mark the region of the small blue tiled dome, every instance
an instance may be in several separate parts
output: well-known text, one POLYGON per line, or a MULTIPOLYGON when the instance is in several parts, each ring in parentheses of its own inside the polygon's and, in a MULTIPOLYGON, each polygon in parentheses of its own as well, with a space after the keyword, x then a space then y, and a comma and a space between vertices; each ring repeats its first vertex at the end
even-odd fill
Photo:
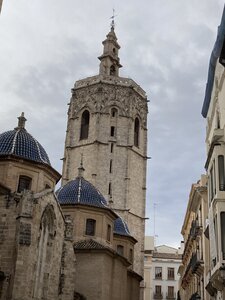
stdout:
POLYGON ((108 208, 107 203, 105 199, 102 195, 91 183, 87 181, 82 177, 78 177, 74 180, 70 181, 64 186, 59 189, 56 193, 59 203, 63 205, 70 204, 81 204, 93 206, 100 207, 108 208))
POLYGON ((130 236, 130 233, 127 225, 124 220, 120 217, 118 217, 114 222, 114 233, 121 235, 130 236))
POLYGON ((19 122, 18 127, 13 130, 5 132, 0 135, 0 156, 11 155, 38 162, 43 163, 50 165, 50 161, 46 152, 39 142, 28 133, 24 127, 26 120, 23 113, 19 118, 19 122))

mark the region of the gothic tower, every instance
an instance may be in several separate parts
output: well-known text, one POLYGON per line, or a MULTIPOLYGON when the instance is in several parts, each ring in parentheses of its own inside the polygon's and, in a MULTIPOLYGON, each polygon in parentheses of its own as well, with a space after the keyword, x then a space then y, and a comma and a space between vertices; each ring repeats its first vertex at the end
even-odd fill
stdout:
POLYGON ((138 241, 134 255, 134 270, 141 275, 143 275, 144 229, 145 223, 146 177, 147 151, 147 99, 144 90, 136 83, 132 79, 119 77, 119 71, 121 67, 119 56, 119 47, 113 24, 111 29, 103 43, 103 53, 99 58, 100 62, 99 75, 77 81, 74 86, 68 112, 68 122, 66 136, 62 181, 63 185, 77 176, 77 170, 80 163, 81 155, 83 155, 83 162, 85 169, 85 178, 98 188, 108 201, 112 209, 122 217, 127 223, 131 233, 138 241))

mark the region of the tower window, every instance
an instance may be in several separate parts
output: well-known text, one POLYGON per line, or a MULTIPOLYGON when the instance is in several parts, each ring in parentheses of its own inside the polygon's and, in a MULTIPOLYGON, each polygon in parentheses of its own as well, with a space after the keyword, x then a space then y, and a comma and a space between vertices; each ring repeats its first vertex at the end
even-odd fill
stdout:
POLYGON ((111 111, 111 117, 116 117, 118 112, 116 108, 112 108, 111 111))
POLYGON ((134 144, 137 148, 139 145, 139 134, 140 126, 139 119, 137 118, 135 119, 134 130, 134 144))
POLYGON ((111 181, 109 184, 108 191, 108 195, 111 195, 112 193, 111 181))
POLYGON ((117 245, 117 253, 123 256, 124 254, 124 247, 121 245, 117 245))
POLYGON ((112 142, 111 145, 110 152, 113 153, 114 144, 112 142))
POLYGON ((81 120, 80 138, 80 140, 85 139, 89 138, 88 137, 89 129, 89 125, 90 115, 89 111, 85 110, 82 115, 81 120))
POLYGON ((110 167, 109 172, 112 173, 112 158, 110 161, 110 167))
POLYGON ((19 180, 17 191, 19 193, 23 192, 25 190, 29 190, 31 189, 31 185, 32 179, 30 177, 26 176, 21 176, 20 175, 19 180))
POLYGON ((85 234, 87 235, 94 236, 95 234, 96 220, 92 219, 87 219, 86 222, 86 229, 85 234))
POLYGON ((115 74, 115 70, 116 72, 115 67, 113 64, 110 68, 110 75, 114 76, 115 74))
POLYGON ((114 137, 115 135, 115 127, 113 126, 111 126, 111 130, 110 133, 111 137, 114 137))
POLYGON ((130 249, 129 254, 129 261, 132 262, 133 262, 133 251, 134 250, 130 249))

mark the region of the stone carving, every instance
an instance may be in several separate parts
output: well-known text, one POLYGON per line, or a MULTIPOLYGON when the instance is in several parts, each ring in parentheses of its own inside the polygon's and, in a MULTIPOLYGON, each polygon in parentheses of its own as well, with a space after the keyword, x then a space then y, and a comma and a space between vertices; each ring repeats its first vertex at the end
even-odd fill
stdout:
POLYGON ((129 86, 125 86, 115 85, 103 83, 99 83, 94 85, 88 85, 80 89, 73 90, 73 95, 72 97, 69 111, 70 117, 74 118, 78 117, 79 113, 85 108, 89 108, 91 112, 109 113, 112 106, 118 107, 120 115, 133 118, 133 119, 138 115, 140 116, 141 122, 144 126, 146 125, 147 107, 147 103, 146 98, 142 97, 137 93, 135 92, 133 88, 129 86))

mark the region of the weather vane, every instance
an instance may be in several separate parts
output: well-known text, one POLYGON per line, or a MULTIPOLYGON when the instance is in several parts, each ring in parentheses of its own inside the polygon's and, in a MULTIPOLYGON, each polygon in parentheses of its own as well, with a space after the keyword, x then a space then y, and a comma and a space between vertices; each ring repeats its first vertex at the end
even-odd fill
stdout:
POLYGON ((111 26, 112 29, 116 28, 115 27, 115 17, 116 17, 115 13, 115 9, 113 7, 113 15, 109 18, 112 19, 111 26))

